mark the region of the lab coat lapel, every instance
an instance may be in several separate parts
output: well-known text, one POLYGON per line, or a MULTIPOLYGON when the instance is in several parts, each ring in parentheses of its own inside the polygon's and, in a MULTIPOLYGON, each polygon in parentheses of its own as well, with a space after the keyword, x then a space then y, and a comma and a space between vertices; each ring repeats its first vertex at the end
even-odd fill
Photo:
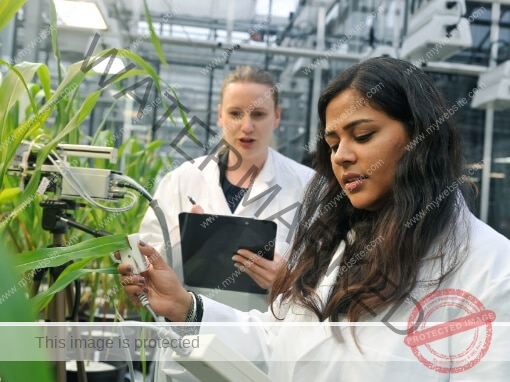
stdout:
POLYGON ((219 182, 219 166, 215 163, 208 163, 206 167, 202 171, 207 187, 203 188, 200 192, 203 196, 202 198, 205 202, 202 206, 206 214, 207 213, 211 213, 223 215, 232 215, 232 214, 226 200, 221 186, 219 182))
MULTIPOLYGON (((274 183, 276 169, 274 153, 272 149, 269 149, 268 156, 263 168, 255 180, 254 183, 249 192, 249 199, 248 198, 248 193, 245 194, 241 202, 238 206, 235 212, 236 215, 250 216, 254 216, 266 199, 266 198, 270 197, 271 193, 263 196, 261 200, 254 202, 253 199, 270 188, 274 183), (248 199, 250 202, 246 203, 248 199)), ((283 199, 280 197, 276 197, 265 207, 258 218, 262 219, 267 216, 271 216, 279 210, 278 202, 283 199)))
MULTIPOLYGON (((296 327, 290 327, 289 339, 295 346, 295 354, 296 360, 308 360, 313 359, 319 350, 323 351, 325 347, 331 350, 330 343, 334 340, 330 326, 319 323, 317 317, 309 310, 299 305, 292 308, 293 319, 287 321, 317 322, 317 325, 304 327, 307 332, 307 336, 295 336, 296 327)), ((342 241, 335 252, 324 276, 319 283, 317 290, 317 294, 323 302, 327 301, 331 290, 336 281, 339 266, 345 247, 345 242, 342 241)))

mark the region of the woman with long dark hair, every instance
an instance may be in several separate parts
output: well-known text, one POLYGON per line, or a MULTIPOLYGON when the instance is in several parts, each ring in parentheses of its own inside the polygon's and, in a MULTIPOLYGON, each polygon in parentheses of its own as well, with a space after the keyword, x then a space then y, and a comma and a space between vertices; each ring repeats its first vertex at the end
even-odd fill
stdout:
MULTIPOLYGON (((510 320, 510 241, 474 217, 467 207, 474 192, 468 174, 464 172, 459 134, 452 120, 457 105, 448 105, 429 76, 405 61, 389 58, 374 58, 353 66, 339 74, 322 93, 318 106, 321 125, 315 163, 317 173, 309 185, 300 214, 300 221, 287 266, 280 271, 271 291, 272 309, 265 313, 254 311, 243 313, 201 296, 194 296, 192 301, 173 273, 144 242, 142 253, 155 258, 142 283, 132 283, 125 277, 127 295, 134 299, 134 293, 146 293, 155 311, 172 321, 217 322, 232 322, 232 327, 201 327, 200 334, 211 332, 252 361, 260 361, 273 381, 315 380, 325 381, 494 380, 507 380, 510 366, 507 348, 510 336, 506 325, 492 325, 510 320), (260 322, 256 327, 239 327, 236 322, 260 322)), ((129 274, 126 265, 120 264, 119 272, 129 274)))
POLYGON ((430 78, 420 70, 408 75, 405 71, 411 65, 401 61, 381 58, 348 68, 323 91, 318 104, 322 138, 317 145, 317 174, 308 188, 304 202, 302 220, 309 223, 299 227, 291 257, 291 265, 272 292, 273 300, 281 293, 284 298, 292 296, 313 310, 321 320, 328 318, 335 321, 339 313, 347 313, 349 321, 357 321, 370 308, 377 311, 392 304, 416 287, 418 273, 429 253, 442 262, 441 276, 432 281, 438 285, 459 263, 463 255, 462 242, 457 241, 458 235, 469 223, 470 216, 466 213, 465 200, 471 200, 470 183, 463 175, 460 138, 451 117, 443 118, 449 108, 430 78), (326 305, 322 307, 317 304, 313 291, 342 240, 346 243, 340 264, 349 268, 336 284, 326 305), (370 250, 360 259, 354 258, 368 246, 370 250), (440 202, 436 200, 445 190, 449 191, 440 202), (337 208, 326 208, 336 198, 337 208), (444 120, 437 130, 433 128, 440 120, 444 120), (371 242, 382 243, 371 247, 371 242), (321 240, 309 240, 316 236, 321 240))

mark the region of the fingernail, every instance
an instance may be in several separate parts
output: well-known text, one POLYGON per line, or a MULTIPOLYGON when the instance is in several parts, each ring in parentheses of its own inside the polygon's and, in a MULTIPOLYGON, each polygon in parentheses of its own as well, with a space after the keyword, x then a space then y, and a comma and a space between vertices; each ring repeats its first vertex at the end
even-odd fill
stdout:
POLYGON ((140 277, 139 279, 139 283, 143 283, 142 284, 145 282, 145 278, 144 277, 140 277))
POLYGON ((147 288, 143 288, 143 292, 146 294, 150 293, 149 292, 149 289, 147 288))
POLYGON ((140 240, 139 241, 140 246, 145 247, 147 245, 144 241, 140 240))

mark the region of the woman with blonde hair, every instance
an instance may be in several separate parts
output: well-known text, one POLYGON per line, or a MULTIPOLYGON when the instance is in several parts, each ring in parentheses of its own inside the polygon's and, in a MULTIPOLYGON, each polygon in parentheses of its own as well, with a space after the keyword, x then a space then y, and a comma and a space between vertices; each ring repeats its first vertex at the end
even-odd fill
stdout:
MULTIPOLYGON (((286 254, 294 231, 293 220, 297 213, 304 188, 313 175, 313 170, 284 156, 270 147, 273 137, 273 131, 279 126, 281 115, 279 100, 281 84, 276 83, 269 73, 255 66, 239 66, 228 74, 222 84, 218 109, 218 125, 222 133, 219 150, 207 156, 203 156, 185 163, 165 176, 160 183, 154 195, 165 214, 170 233, 173 257, 173 267, 182 282, 183 276, 178 217, 179 212, 204 212, 208 214, 237 216, 273 220, 277 223, 277 235, 274 260, 270 261, 242 248, 234 256, 227 274, 235 274, 236 268, 248 274, 259 287, 269 289, 286 254), (187 196, 192 197, 198 204, 192 207, 187 196), (243 261, 251 261, 249 268, 240 266, 243 261), (291 207, 282 217, 280 213, 291 207)), ((163 241, 158 221, 150 208, 143 220, 140 230, 142 239, 149 242, 161 251, 163 241)), ((245 296, 233 291, 225 291, 216 295, 224 302, 238 301, 238 308, 267 308, 267 295, 245 296)), ((209 147, 218 144, 217 140, 205 143, 209 147)))

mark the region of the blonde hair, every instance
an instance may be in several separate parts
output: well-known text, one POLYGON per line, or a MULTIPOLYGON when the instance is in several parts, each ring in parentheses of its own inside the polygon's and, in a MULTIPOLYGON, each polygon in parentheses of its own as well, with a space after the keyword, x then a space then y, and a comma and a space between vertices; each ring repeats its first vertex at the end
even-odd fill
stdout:
POLYGON ((275 104, 275 108, 277 108, 279 104, 279 90, 277 84, 275 83, 271 74, 257 66, 248 65, 246 66, 237 66, 236 69, 228 73, 222 84, 220 95, 220 104, 222 101, 225 88, 231 83, 244 82, 261 84, 266 85, 273 89, 271 93, 275 104))

